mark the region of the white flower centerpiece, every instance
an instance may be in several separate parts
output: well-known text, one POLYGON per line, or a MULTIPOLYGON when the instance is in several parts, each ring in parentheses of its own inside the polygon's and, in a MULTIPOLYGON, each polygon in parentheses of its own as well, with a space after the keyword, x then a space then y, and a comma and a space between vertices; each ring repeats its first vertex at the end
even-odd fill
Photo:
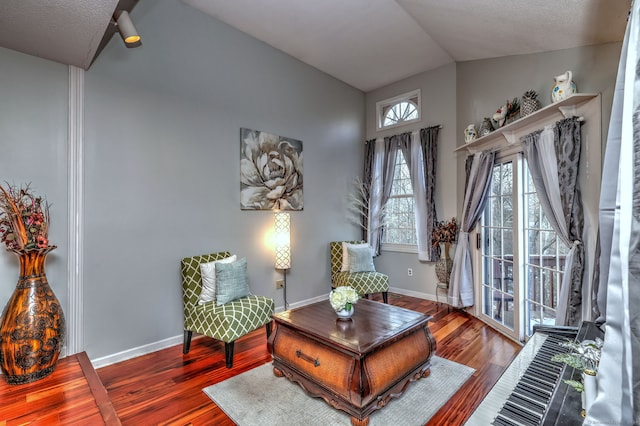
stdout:
POLYGON ((340 318, 349 318, 353 315, 354 309, 354 304, 356 304, 359 299, 358 293, 350 286, 339 286, 330 292, 329 296, 329 300, 332 307, 340 318))

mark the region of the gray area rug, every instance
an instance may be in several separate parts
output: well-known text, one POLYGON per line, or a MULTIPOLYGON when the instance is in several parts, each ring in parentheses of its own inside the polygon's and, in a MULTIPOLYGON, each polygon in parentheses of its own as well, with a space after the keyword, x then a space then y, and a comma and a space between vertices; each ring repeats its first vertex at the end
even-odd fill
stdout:
MULTIPOLYGON (((274 376, 271 364, 266 364, 202 390, 239 426, 249 426, 302 425, 307 426, 350 425, 350 417, 346 413, 332 408, 323 399, 309 397, 299 385, 274 376)), ((475 369, 435 356, 432 359, 431 375, 412 383, 400 398, 392 399, 386 407, 373 413, 370 417, 370 426, 400 425, 405 426, 412 425, 423 426, 473 373, 475 369)))

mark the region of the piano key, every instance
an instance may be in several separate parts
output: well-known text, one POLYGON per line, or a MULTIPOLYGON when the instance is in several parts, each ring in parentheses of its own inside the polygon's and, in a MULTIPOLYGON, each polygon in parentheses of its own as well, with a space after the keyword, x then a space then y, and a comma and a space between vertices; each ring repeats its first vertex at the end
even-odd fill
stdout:
POLYGON ((550 360, 555 354, 567 351, 559 345, 569 337, 569 331, 559 336, 555 336, 549 331, 544 333, 536 332, 530 339, 467 421, 465 426, 484 426, 491 424, 502 426, 532 426, 541 424, 546 410, 564 369, 564 365, 550 360))

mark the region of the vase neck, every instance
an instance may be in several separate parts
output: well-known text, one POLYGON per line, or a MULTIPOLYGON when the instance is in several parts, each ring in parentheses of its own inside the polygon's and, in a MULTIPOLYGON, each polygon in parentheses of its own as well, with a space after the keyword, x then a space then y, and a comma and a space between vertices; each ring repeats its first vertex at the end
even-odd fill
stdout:
POLYGON ((20 266, 20 278, 31 277, 35 277, 45 275, 45 263, 47 254, 55 247, 49 247, 46 249, 22 251, 15 251, 19 258, 20 266))

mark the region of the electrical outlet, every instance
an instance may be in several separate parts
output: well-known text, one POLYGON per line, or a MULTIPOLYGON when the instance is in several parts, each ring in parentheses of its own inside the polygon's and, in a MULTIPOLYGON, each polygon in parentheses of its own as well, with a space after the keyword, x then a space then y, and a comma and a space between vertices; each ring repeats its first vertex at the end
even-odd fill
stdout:
POLYGON ((284 280, 282 279, 278 279, 280 280, 276 280, 276 289, 282 289, 284 286, 284 280))
POLYGON ((413 276, 413 272, 412 268, 408 268, 407 272, 409 277, 413 276))

